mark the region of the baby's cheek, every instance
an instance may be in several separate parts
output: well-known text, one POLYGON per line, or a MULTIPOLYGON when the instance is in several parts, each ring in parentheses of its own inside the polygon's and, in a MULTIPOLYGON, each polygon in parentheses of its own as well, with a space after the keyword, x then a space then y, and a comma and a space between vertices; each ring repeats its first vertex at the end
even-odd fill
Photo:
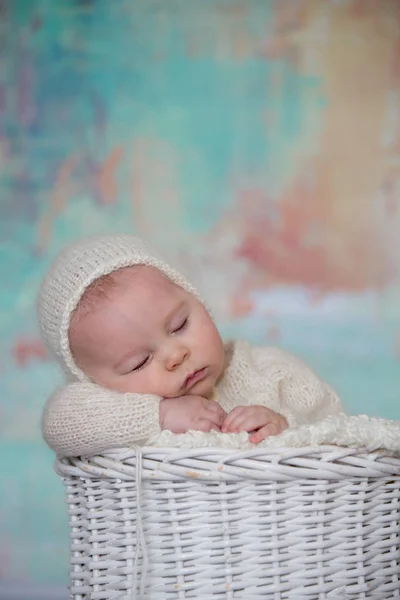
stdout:
POLYGON ((123 376, 119 376, 115 378, 115 389, 120 392, 123 393, 136 393, 135 391, 135 387, 130 376, 131 375, 125 375, 123 376))
POLYGON ((147 389, 147 393, 152 393, 159 396, 166 397, 172 397, 176 396, 176 386, 173 385, 175 379, 167 376, 171 373, 166 373, 159 363, 153 360, 149 367, 143 374, 141 383, 143 388, 147 389))

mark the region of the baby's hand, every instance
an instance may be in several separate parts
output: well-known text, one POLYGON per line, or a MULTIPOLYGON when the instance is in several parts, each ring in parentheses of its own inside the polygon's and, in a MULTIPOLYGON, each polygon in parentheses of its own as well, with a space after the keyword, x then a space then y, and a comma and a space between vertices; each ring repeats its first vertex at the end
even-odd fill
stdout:
POLYGON ((276 435, 280 433, 288 427, 288 423, 284 417, 278 413, 266 407, 258 405, 251 405, 249 406, 239 406, 234 408, 227 416, 223 422, 221 431, 227 433, 237 433, 241 431, 252 432, 249 437, 249 441, 256 444, 268 437, 272 435, 276 435))
POLYGON ((226 413, 220 405, 216 402, 197 395, 188 395, 175 398, 167 398, 160 401, 159 418, 160 426, 162 430, 169 430, 175 433, 184 433, 190 429, 208 432, 214 429, 220 431, 222 423, 226 416, 226 413))

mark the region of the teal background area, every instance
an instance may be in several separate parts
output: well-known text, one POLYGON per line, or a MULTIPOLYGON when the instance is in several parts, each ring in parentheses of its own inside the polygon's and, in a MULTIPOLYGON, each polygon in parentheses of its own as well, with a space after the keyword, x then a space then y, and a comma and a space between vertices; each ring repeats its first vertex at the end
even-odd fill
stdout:
POLYGON ((42 276, 61 247, 82 236, 107 232, 134 232, 148 239, 193 277, 208 299, 225 336, 241 336, 263 344, 277 344, 299 355, 338 390, 348 411, 400 420, 400 202, 400 73, 400 15, 398 2, 251 0, 169 0, 16 1, 0 4, 0 347, 0 598, 25 597, 55 598, 68 579, 68 526, 62 484, 52 470, 53 456, 40 437, 40 417, 44 403, 62 376, 43 350, 36 326, 35 299, 42 276))

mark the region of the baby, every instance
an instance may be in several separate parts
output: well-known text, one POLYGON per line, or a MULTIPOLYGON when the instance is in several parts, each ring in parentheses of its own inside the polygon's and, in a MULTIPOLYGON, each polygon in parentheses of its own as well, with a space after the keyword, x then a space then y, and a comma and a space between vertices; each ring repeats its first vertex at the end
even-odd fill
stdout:
POLYGON ((249 432, 251 442, 256 443, 287 428, 319 420, 330 414, 341 413, 341 403, 335 392, 298 359, 277 348, 254 346, 241 340, 224 344, 209 312, 191 283, 141 240, 126 234, 87 239, 63 250, 43 282, 39 298, 39 321, 43 337, 68 376, 70 383, 57 391, 48 401, 42 419, 43 435, 50 447, 63 456, 90 455, 117 448, 142 444, 165 428, 179 434, 189 430, 233 432, 249 432))

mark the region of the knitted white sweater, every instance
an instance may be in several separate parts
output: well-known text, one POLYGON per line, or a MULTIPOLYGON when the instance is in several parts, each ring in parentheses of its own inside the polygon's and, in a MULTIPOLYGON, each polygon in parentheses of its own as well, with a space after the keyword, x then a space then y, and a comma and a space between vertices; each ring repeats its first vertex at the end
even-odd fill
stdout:
MULTIPOLYGON (((118 393, 88 382, 76 382, 59 389, 48 401, 43 415, 42 424, 44 438, 52 449, 60 456, 76 456, 97 454, 108 450, 141 444, 160 433, 159 416, 159 403, 162 398, 152 395, 142 395, 131 393, 118 393)), ((290 426, 297 426, 318 421, 329 415, 339 414, 342 410, 341 403, 336 393, 313 373, 303 362, 278 348, 254 346, 244 341, 227 343, 226 349, 231 356, 229 364, 215 391, 214 399, 228 412, 238 405, 264 405, 285 416, 290 426)))

